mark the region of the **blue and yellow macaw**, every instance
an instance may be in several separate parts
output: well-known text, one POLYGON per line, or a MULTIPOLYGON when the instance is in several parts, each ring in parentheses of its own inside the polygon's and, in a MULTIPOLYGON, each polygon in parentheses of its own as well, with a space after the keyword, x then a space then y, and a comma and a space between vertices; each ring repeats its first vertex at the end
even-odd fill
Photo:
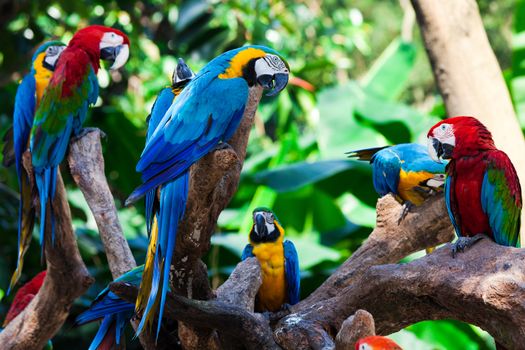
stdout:
POLYGON ((250 257, 256 257, 260 263, 262 269, 263 281, 256 298, 255 310, 261 312, 275 312, 287 305, 294 305, 300 300, 300 274, 298 254, 293 243, 289 240, 284 241, 284 230, 274 213, 269 209, 260 207, 253 210, 253 225, 249 235, 250 242, 243 251, 241 260, 244 260, 250 257))
MULTIPOLYGON (((120 345, 124 329, 126 325, 130 320, 134 313, 135 305, 121 299, 106 287, 98 295, 91 305, 90 308, 76 318, 76 325, 82 325, 96 321, 102 320, 101 324, 98 331, 88 350, 107 349, 113 349, 120 345)), ((130 284, 136 286, 140 285, 144 269, 144 264, 133 269, 119 277, 113 282, 121 282, 130 284)))
MULTIPOLYGON (((146 144, 153 134, 153 133, 177 96, 181 93, 184 88, 195 75, 186 63, 180 57, 177 66, 172 75, 172 85, 161 90, 153 106, 150 114, 145 121, 148 123, 148 129, 146 137, 146 144)), ((150 235, 154 216, 158 208, 157 189, 156 188, 149 191, 145 196, 146 210, 146 222, 148 235, 150 235)))
POLYGON ((373 182, 376 191, 381 197, 391 192, 404 204, 405 208, 400 218, 402 220, 412 205, 420 205, 431 195, 438 191, 442 191, 445 180, 445 164, 440 164, 433 161, 429 155, 425 146, 413 143, 409 143, 383 147, 365 149, 348 152, 349 157, 369 161, 372 166, 373 182))
POLYGON ((100 65, 100 59, 109 60, 112 64, 110 69, 117 69, 124 65, 129 55, 129 40, 125 34, 115 29, 97 25, 92 25, 77 31, 57 61, 55 71, 44 93, 40 104, 35 114, 30 136, 30 147, 34 174, 40 202, 40 238, 43 254, 45 241, 44 236, 46 224, 46 216, 48 205, 50 210, 49 214, 51 234, 51 242, 54 243, 54 216, 51 202, 54 197, 58 167, 65 156, 71 136, 78 135, 82 132, 82 125, 87 116, 88 107, 96 102, 98 95, 98 81, 96 75, 100 65))
POLYGON ((178 225, 183 218, 187 199, 190 166, 214 149, 222 142, 228 141, 233 135, 242 118, 249 94, 249 87, 256 85, 272 90, 268 95, 275 95, 287 86, 289 69, 285 61, 274 50, 261 46, 247 46, 226 52, 208 63, 184 89, 172 104, 149 139, 135 170, 142 173, 143 184, 132 193, 126 202, 128 204, 137 200, 153 189, 159 188, 158 233, 154 258, 147 257, 144 277, 144 281, 151 281, 150 285, 141 285, 137 302, 137 311, 143 316, 136 333, 139 333, 148 320, 152 320, 158 306, 159 310, 157 329, 157 336, 160 329, 167 290, 171 260, 175 246, 178 225))
POLYGON ((22 163, 22 158, 29 145, 29 138, 35 112, 39 105, 44 91, 47 86, 52 75, 57 61, 66 45, 58 41, 51 41, 43 44, 37 49, 32 58, 31 70, 23 79, 17 89, 13 118, 13 128, 7 139, 4 149, 4 165, 8 166, 15 162, 19 185, 20 197, 18 220, 18 248, 17 267, 12 276, 8 292, 12 289, 19 279, 22 273, 24 256, 30 244, 35 220, 35 209, 33 205, 33 197, 31 189, 31 180, 22 163))

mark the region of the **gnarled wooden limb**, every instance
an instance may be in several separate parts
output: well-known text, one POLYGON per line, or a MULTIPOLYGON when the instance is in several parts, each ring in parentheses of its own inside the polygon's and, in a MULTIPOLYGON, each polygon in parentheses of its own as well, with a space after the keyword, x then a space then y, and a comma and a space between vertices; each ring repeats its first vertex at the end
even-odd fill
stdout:
MULTIPOLYGON (((252 258, 240 263, 232 275, 232 279, 226 282, 223 288, 217 291, 221 298, 206 301, 190 299, 173 293, 169 293, 166 302, 165 317, 179 320, 189 325, 204 329, 215 329, 230 339, 235 339, 243 348, 256 350, 261 349, 279 349, 273 338, 268 320, 261 314, 256 314, 246 310, 253 305, 256 292, 261 283, 260 267, 256 259, 252 258)), ((109 288, 122 299, 134 303, 138 293, 138 287, 122 283, 112 283, 109 288)))
POLYGON ((364 310, 357 310, 355 314, 347 318, 343 323, 336 337, 336 350, 355 350, 355 343, 362 338, 375 335, 375 325, 373 317, 370 313, 364 310))
POLYGON ((352 284, 354 280, 371 266, 397 262, 404 257, 416 251, 435 246, 453 240, 454 232, 446 211, 445 204, 442 196, 438 195, 426 201, 422 206, 415 208, 408 214, 400 224, 397 223, 401 210, 401 205, 389 194, 379 200, 377 206, 377 222, 376 226, 368 238, 356 252, 346 261, 315 291, 309 297, 293 308, 294 310, 327 298, 337 295, 343 288, 352 284))
MULTIPOLYGON (((55 197, 52 204, 55 215, 55 243, 52 245, 50 232, 51 218, 49 209, 46 221, 46 243, 45 250, 47 266, 47 273, 44 284, 37 295, 25 310, 13 320, 8 325, 0 334, 0 342, 2 350, 10 350, 41 349, 58 331, 67 318, 71 306, 74 300, 85 292, 93 282, 93 278, 89 274, 80 256, 71 222, 71 215, 62 178, 59 171, 57 178, 55 197)), ((24 166, 31 171, 30 155, 27 151, 24 157, 24 166)))
POLYGON ((68 160, 72 176, 82 192, 95 219, 108 261, 111 272, 114 279, 137 266, 128 244, 124 237, 113 198, 104 171, 104 161, 100 142, 101 132, 98 128, 93 130, 74 140, 70 144, 68 160))
MULTIPOLYGON (((100 139, 103 134, 99 129, 92 129, 87 133, 71 141, 68 156, 68 161, 73 179, 81 190, 95 219, 108 261, 109 267, 114 279, 115 279, 137 266, 129 246, 124 236, 113 197, 106 179, 104 169, 104 161, 100 139)), ((149 332, 145 331, 139 337, 142 346, 147 350, 156 348, 155 339, 149 332)), ((138 326, 138 322, 133 319, 132 324, 134 330, 138 326)))

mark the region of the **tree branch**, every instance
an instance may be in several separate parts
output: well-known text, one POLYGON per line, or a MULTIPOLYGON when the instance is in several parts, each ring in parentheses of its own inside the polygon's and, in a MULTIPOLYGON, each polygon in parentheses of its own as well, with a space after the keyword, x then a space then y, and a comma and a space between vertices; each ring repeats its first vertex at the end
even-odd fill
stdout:
MULTIPOLYGON (((104 161, 100 139, 103 134, 99 129, 92 129, 87 133, 71 141, 69 150, 68 159, 72 177, 82 192, 95 219, 108 261, 113 280, 137 266, 129 246, 123 234, 113 196, 108 185, 104 170, 104 161)), ((147 331, 140 334, 139 339, 142 345, 146 350, 155 349, 155 338, 147 331)), ((131 324, 135 330, 138 325, 137 320, 132 320, 131 324)))
MULTIPOLYGON (((8 325, 0 334, 0 343, 4 350, 40 349, 57 333, 69 314, 69 310, 75 299, 83 294, 94 281, 88 272, 80 256, 71 222, 71 215, 64 185, 59 171, 57 178, 56 192, 52 204, 54 213, 60 213, 55 216, 55 243, 52 245, 50 232, 51 218, 49 209, 46 221, 46 238, 45 251, 47 266, 47 273, 44 284, 37 295, 23 312, 14 319, 8 325)), ((24 166, 31 173, 30 154, 28 150, 24 155, 24 166)))
MULTIPOLYGON (((240 263, 229 279, 218 292, 221 297, 215 300, 205 301, 191 299, 172 293, 168 293, 165 311, 165 318, 179 320, 189 325, 204 329, 215 329, 230 339, 234 339, 246 349, 279 349, 272 337, 272 333, 267 319, 261 314, 253 313, 246 309, 253 308, 255 295, 262 281, 260 267, 256 259, 252 258, 240 263)), ((109 288, 121 298, 130 302, 134 303, 138 293, 138 287, 123 283, 112 283, 109 288)))
POLYGON ((371 266, 389 263, 394 263, 412 253, 429 247, 433 247, 443 243, 452 241, 454 237, 454 232, 446 211, 445 205, 442 195, 431 198, 408 214, 400 224, 397 222, 403 207, 389 194, 379 200, 377 206, 377 213, 376 226, 368 238, 356 252, 335 271, 321 286, 302 302, 293 307, 294 310, 337 295, 343 288, 350 285, 371 266))
POLYGON ((104 171, 104 160, 100 141, 101 131, 96 128, 79 138, 72 140, 69 151, 68 160, 72 176, 74 180, 82 192, 95 219, 108 261, 109 267, 114 279, 136 267, 136 263, 128 244, 124 236, 115 205, 104 171))
MULTIPOLYGON (((522 184, 525 184, 525 139, 515 114, 510 96, 497 60, 487 38, 477 4, 475 0, 446 0, 442 1, 426 0, 411 0, 413 5, 437 85, 441 93, 449 116, 471 115, 476 117, 485 124, 492 133, 497 146, 507 153, 515 166, 522 184)), ((521 227, 521 241, 525 242, 525 225, 521 227)), ((525 222, 525 210, 522 214, 522 222, 525 222)))
POLYGON ((375 325, 374 320, 371 314, 364 310, 357 310, 355 314, 347 318, 343 323, 336 337, 336 350, 355 350, 355 343, 362 338, 375 335, 375 325))

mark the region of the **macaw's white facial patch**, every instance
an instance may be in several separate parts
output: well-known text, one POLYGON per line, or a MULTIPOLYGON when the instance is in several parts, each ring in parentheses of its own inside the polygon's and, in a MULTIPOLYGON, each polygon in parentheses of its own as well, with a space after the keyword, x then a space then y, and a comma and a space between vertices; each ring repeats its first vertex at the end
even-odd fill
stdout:
POLYGON ((63 51, 66 47, 64 46, 50 46, 45 50, 44 65, 45 67, 53 71, 56 64, 58 59, 63 51))
POLYGON ((124 43, 124 38, 121 36, 115 33, 111 32, 107 32, 105 33, 104 33, 100 42, 100 49, 103 49, 107 47, 115 47, 120 45, 124 43))
POLYGON ((257 77, 264 75, 270 75, 272 76, 277 73, 288 74, 289 72, 285 64, 279 56, 271 54, 267 54, 267 55, 259 59, 255 63, 255 71, 257 77))
POLYGON ((438 127, 433 130, 433 136, 442 143, 447 144, 453 146, 455 146, 455 138, 454 134, 453 127, 451 124, 443 123, 438 127))

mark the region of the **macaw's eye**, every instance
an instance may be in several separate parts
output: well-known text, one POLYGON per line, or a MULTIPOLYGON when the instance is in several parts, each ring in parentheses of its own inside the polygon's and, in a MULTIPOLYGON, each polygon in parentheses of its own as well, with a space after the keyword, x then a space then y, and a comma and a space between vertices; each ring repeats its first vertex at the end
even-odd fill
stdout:
POLYGON ((441 129, 444 130, 446 130, 446 126, 444 123, 442 126, 441 124, 441 129))

